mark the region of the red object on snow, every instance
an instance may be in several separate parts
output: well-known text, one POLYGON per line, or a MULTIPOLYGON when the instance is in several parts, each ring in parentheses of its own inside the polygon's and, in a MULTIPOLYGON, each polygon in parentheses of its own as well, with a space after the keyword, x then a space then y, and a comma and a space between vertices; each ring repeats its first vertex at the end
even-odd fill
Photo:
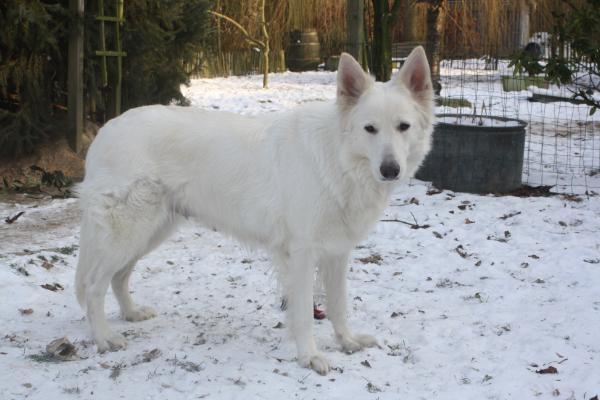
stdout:
POLYGON ((325 319, 326 317, 326 315, 324 311, 319 309, 315 304, 313 309, 314 313, 314 319, 319 320, 325 319))

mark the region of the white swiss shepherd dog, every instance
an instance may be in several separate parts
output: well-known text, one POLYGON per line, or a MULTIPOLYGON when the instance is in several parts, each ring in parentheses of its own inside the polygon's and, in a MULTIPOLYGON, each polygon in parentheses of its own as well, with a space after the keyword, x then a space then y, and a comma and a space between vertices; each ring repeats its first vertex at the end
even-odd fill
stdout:
POLYGON ((140 321, 156 316, 151 308, 136 305, 129 294, 129 279, 136 262, 166 239, 183 218, 193 218, 204 226, 234 237, 244 243, 266 249, 272 256, 287 302, 288 324, 297 346, 298 363, 325 375, 331 366, 317 348, 313 335, 313 286, 316 267, 324 283, 327 314, 342 350, 351 353, 378 344, 373 336, 353 333, 347 325, 346 273, 350 253, 376 224, 394 187, 414 174, 429 150, 434 122, 434 97, 427 58, 421 46, 412 51, 399 72, 388 83, 375 82, 350 55, 341 54, 337 77, 337 98, 335 102, 305 105, 288 112, 251 117, 222 112, 170 106, 150 106, 133 109, 110 121, 100 131, 87 154, 85 179, 78 188, 83 214, 76 282, 77 298, 86 310, 94 340, 100 352, 123 348, 126 344, 124 337, 110 329, 104 313, 104 299, 110 284, 119 303, 122 317, 129 321, 140 321))

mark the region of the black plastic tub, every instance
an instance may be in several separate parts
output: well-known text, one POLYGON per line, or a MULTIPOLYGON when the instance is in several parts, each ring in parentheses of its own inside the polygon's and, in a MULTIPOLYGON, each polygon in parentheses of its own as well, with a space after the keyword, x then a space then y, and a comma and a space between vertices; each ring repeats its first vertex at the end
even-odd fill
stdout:
POLYGON ((432 182, 435 187, 460 192, 479 193, 507 193, 519 188, 522 184, 522 174, 526 123, 520 120, 500 117, 477 117, 452 114, 437 115, 439 121, 434 131, 432 149, 416 175, 418 179, 432 182))

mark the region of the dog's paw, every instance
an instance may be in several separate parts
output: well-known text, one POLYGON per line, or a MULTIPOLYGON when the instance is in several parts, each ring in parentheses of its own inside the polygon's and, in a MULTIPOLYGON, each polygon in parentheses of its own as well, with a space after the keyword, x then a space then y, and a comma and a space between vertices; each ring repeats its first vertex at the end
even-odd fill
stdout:
POLYGON ((127 313, 123 315, 123 318, 128 321, 133 322, 141 321, 146 320, 152 318, 156 316, 156 312, 150 307, 142 306, 127 313))
POLYGON ((341 345, 344 352, 349 354, 354 353, 363 349, 364 348, 379 346, 376 338, 370 335, 363 334, 354 335, 340 336, 337 337, 338 341, 341 345))
POLYGON ((109 351, 115 351, 126 348, 127 342, 124 336, 118 333, 112 333, 104 339, 97 339, 96 342, 99 353, 103 353, 109 351))
POLYGON ((321 375, 325 375, 330 371, 330 366, 328 361, 321 353, 317 353, 312 355, 307 356, 299 357, 298 361, 301 366, 312 369, 321 375))

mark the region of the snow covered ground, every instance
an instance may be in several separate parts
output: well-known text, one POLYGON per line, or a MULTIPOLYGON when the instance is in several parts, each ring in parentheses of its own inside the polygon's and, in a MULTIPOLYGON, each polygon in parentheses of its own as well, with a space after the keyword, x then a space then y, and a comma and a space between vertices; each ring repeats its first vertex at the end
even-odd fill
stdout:
MULTIPOLYGON (((109 294, 106 307, 110 323, 129 338, 128 349, 99 356, 90 340, 89 329, 72 291, 77 252, 79 215, 76 199, 60 200, 9 198, 0 203, 0 399, 307 399, 590 399, 600 394, 600 197, 590 196, 574 202, 567 197, 531 198, 482 196, 432 191, 426 182, 413 181, 397 190, 375 231, 352 252, 349 278, 350 319, 355 331, 376 334, 381 347, 350 355, 340 353, 327 320, 315 322, 317 342, 335 368, 326 378, 298 366, 294 359, 295 349, 286 332, 272 267, 265 254, 242 247, 228 238, 190 223, 138 264, 131 284, 135 299, 158 310, 157 318, 135 324, 118 320, 116 300, 109 294), (66 336, 77 348, 74 361, 58 361, 45 355, 47 343, 66 336), (10 225, 2 220, 21 211, 26 213, 10 225)), ((334 98, 334 75, 328 73, 272 74, 270 90, 260 89, 260 76, 195 81, 187 91, 193 106, 254 114, 288 108, 305 101, 319 101, 334 98)))

